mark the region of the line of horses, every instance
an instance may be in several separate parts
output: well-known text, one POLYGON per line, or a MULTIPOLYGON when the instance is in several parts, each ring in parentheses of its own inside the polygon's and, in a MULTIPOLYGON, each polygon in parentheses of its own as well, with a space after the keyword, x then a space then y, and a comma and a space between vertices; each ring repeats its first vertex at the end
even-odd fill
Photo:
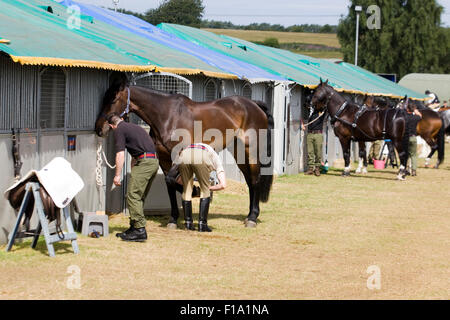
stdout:
POLYGON ((391 105, 388 101, 371 96, 366 98, 362 106, 346 99, 325 81, 320 80, 311 100, 311 104, 320 111, 326 110, 334 127, 334 131, 340 142, 343 150, 345 165, 343 175, 347 177, 350 173, 350 141, 357 141, 359 146, 359 156, 363 163, 363 172, 367 172, 367 160, 365 142, 388 139, 392 141, 399 155, 400 165, 398 176, 398 180, 404 180, 406 173, 406 165, 408 157, 407 138, 404 134, 405 128, 405 121, 404 114, 405 110, 413 111, 417 108, 422 113, 422 117, 417 126, 417 133, 429 144, 432 150, 427 158, 431 158, 436 150, 438 151, 438 159, 435 166, 437 169, 444 159, 445 127, 439 114, 416 101, 405 98, 396 105, 391 105))
MULTIPOLYGON (((274 174, 262 174, 263 167, 272 167, 273 163, 265 164, 258 158, 256 163, 250 161, 250 145, 245 133, 252 130, 267 130, 266 141, 257 141, 257 149, 264 147, 267 155, 272 156, 272 140, 270 132, 273 127, 273 118, 264 102, 254 101, 237 95, 207 102, 195 102, 182 94, 168 94, 142 87, 129 85, 125 78, 111 85, 105 94, 103 101, 103 107, 96 121, 96 133, 101 137, 107 136, 109 128, 105 119, 108 114, 114 112, 121 114, 132 112, 136 114, 151 127, 151 135, 155 143, 161 167, 166 175, 172 165, 171 152, 178 142, 172 140, 173 130, 182 128, 191 133, 191 141, 182 141, 187 144, 198 142, 213 144, 217 151, 227 148, 230 142, 243 145, 245 150, 245 162, 238 161, 235 147, 233 155, 245 178, 249 191, 249 212, 245 221, 246 227, 255 227, 260 212, 259 201, 268 201, 274 174), (203 121, 202 133, 212 128, 221 131, 224 137, 228 137, 226 131, 231 129, 238 133, 229 141, 225 139, 218 141, 199 141, 194 134, 194 121, 203 121)), ((353 140, 361 142, 390 138, 398 152, 402 163, 397 178, 404 179, 407 156, 403 137, 405 122, 401 109, 388 107, 373 99, 367 99, 366 104, 372 106, 366 110, 347 100, 325 82, 320 81, 311 100, 313 106, 320 110, 326 109, 333 122, 335 133, 342 145, 345 163, 344 176, 350 173, 350 142, 353 140)), ((439 132, 441 132, 442 122, 434 111, 422 110, 424 116, 418 127, 419 134, 434 148, 439 150, 439 132)), ((179 215, 175 188, 167 184, 171 207, 171 215, 169 223, 176 225, 179 215)), ((440 152, 438 164, 443 161, 443 153, 440 152)), ((415 102, 408 101, 412 108, 417 107, 415 102)), ((365 144, 360 142, 361 150, 365 151, 365 144)))

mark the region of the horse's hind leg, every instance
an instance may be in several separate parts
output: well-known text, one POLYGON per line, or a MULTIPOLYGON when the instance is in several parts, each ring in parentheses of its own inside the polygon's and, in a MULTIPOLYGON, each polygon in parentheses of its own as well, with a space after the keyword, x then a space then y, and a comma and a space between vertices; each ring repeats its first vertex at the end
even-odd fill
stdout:
POLYGON ((405 134, 400 138, 392 139, 394 145, 397 150, 400 160, 400 165, 397 177, 398 180, 405 180, 406 172, 406 166, 408 158, 408 143, 409 137, 405 134))
POLYGON ((245 220, 245 227, 255 227, 257 222, 260 211, 259 203, 260 199, 258 182, 260 170, 259 164, 250 164, 250 159, 249 161, 250 154, 248 145, 244 145, 241 140, 237 139, 236 138, 233 153, 234 157, 239 168, 243 174, 247 184, 249 191, 249 212, 247 217, 245 220), (238 148, 241 152, 245 150, 244 155, 244 159, 238 156, 238 148))
POLYGON ((259 207, 260 199, 259 188, 258 184, 259 170, 260 170, 259 165, 255 164, 249 164, 251 165, 246 165, 246 169, 242 168, 241 171, 243 171, 245 179, 249 189, 249 212, 247 217, 245 220, 245 227, 256 227, 257 219, 260 213, 260 205, 259 207))

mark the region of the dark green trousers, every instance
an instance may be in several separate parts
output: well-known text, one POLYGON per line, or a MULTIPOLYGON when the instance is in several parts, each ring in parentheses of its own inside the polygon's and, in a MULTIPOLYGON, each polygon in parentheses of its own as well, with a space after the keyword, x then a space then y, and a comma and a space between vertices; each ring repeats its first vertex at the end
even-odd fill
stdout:
POLYGON ((417 137, 415 136, 411 136, 409 137, 408 150, 408 155, 411 159, 411 169, 413 170, 417 170, 417 137))
POLYGON ((321 165, 322 159, 323 134, 319 133, 308 133, 307 138, 307 163, 309 168, 314 168, 315 166, 319 167, 321 165))
POLYGON ((127 196, 127 203, 130 215, 130 224, 136 228, 145 227, 146 223, 144 212, 144 203, 153 181, 159 167, 159 163, 158 159, 148 158, 139 159, 132 169, 128 185, 127 196))

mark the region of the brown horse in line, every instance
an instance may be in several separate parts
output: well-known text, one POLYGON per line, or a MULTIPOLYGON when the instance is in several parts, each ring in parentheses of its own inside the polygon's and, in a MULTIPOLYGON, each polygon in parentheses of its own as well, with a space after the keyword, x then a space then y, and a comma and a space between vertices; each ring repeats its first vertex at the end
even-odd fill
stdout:
MULTIPOLYGON (((96 133, 100 136, 107 135, 109 127, 106 121, 106 116, 113 112, 123 115, 129 112, 135 113, 151 127, 151 134, 156 147, 160 165, 166 176, 172 166, 173 153, 180 150, 180 147, 196 142, 208 143, 218 151, 228 148, 233 154, 237 164, 244 176, 249 189, 250 206, 248 215, 244 222, 247 227, 255 227, 260 212, 259 203, 268 201, 273 178, 271 155, 271 131, 273 127, 273 118, 263 102, 255 101, 239 96, 233 96, 206 102, 196 102, 181 94, 169 94, 138 86, 129 86, 125 78, 111 86, 105 93, 102 110, 96 121, 96 133), (176 135, 181 131, 188 134, 181 143, 176 135), (197 120, 201 125, 201 131, 196 133, 195 128, 197 120), (249 138, 252 132, 256 133, 256 139, 249 138), (260 137, 263 132, 268 133, 264 138, 260 137)), ((175 188, 167 183, 168 192, 171 204, 171 214, 169 225, 176 225, 179 215, 175 188)))
MULTIPOLYGON (((431 153, 427 156, 426 163, 429 162, 434 153, 438 150, 438 159, 435 165, 435 169, 443 162, 445 153, 445 136, 443 122, 439 113, 430 109, 418 101, 409 100, 406 96, 399 104, 400 107, 412 110, 417 109, 422 113, 422 119, 418 122, 417 129, 417 134, 423 138, 431 148, 431 153)), ((391 107, 387 101, 380 98, 371 97, 367 97, 365 101, 366 105, 384 110, 391 107)))
POLYGON ((328 112, 333 124, 335 135, 339 138, 342 148, 344 154, 345 168, 342 175, 347 177, 350 173, 350 143, 352 140, 357 141, 373 141, 387 138, 391 139, 399 154, 401 164, 397 178, 404 181, 406 175, 405 171, 407 159, 406 148, 403 138, 405 127, 405 119, 400 110, 365 110, 353 102, 348 101, 330 86, 328 85, 328 81, 324 82, 321 80, 315 91, 311 101, 312 106, 320 111, 326 109, 328 112))

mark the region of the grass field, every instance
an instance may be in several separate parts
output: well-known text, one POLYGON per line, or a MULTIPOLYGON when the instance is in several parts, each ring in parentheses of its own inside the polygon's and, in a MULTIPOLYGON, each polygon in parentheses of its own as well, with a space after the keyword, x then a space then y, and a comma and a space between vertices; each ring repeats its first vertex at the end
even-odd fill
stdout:
POLYGON ((203 30, 211 32, 230 36, 249 41, 263 41, 267 38, 277 38, 280 43, 303 43, 324 45, 332 47, 341 48, 338 40, 336 34, 312 33, 290 32, 263 31, 253 30, 220 29, 210 29, 203 29, 203 30))
POLYGON ((342 59, 343 56, 340 50, 340 45, 336 34, 311 33, 291 32, 262 31, 252 30, 219 29, 218 29, 209 29, 203 29, 217 34, 221 34, 230 36, 248 41, 259 41, 261 42, 268 38, 276 38, 281 46, 289 44, 310 44, 319 45, 336 48, 336 50, 330 51, 322 51, 318 50, 310 51, 306 51, 292 50, 293 52, 315 57, 320 58, 333 58, 342 59))
MULTIPOLYGON (((263 205, 257 229, 245 229, 243 223, 248 205, 246 189, 242 184, 230 182, 227 192, 216 193, 211 208, 209 223, 214 232, 207 234, 182 230, 169 230, 164 227, 169 217, 149 217, 147 227, 149 238, 146 243, 128 243, 118 240, 113 234, 127 227, 127 219, 122 215, 110 216, 110 237, 97 239, 79 236, 80 255, 74 255, 69 243, 56 244, 57 253, 55 258, 48 258, 43 238, 38 245, 38 250, 31 250, 28 241, 14 246, 12 252, 6 253, 5 246, 0 246, 0 298, 5 299, 450 299, 450 191, 450 155, 440 170, 425 169, 421 160, 417 177, 410 177, 404 182, 396 181, 394 170, 370 170, 368 175, 342 178, 339 170, 331 169, 328 174, 319 177, 300 175, 278 177, 274 183, 270 201, 263 205), (377 266, 381 273, 381 289, 368 290, 367 283, 369 266, 377 266), (66 284, 71 275, 67 269, 74 264, 80 268, 81 289, 69 289, 66 284)), ((450 147, 447 143, 447 155, 450 154, 450 147)))

